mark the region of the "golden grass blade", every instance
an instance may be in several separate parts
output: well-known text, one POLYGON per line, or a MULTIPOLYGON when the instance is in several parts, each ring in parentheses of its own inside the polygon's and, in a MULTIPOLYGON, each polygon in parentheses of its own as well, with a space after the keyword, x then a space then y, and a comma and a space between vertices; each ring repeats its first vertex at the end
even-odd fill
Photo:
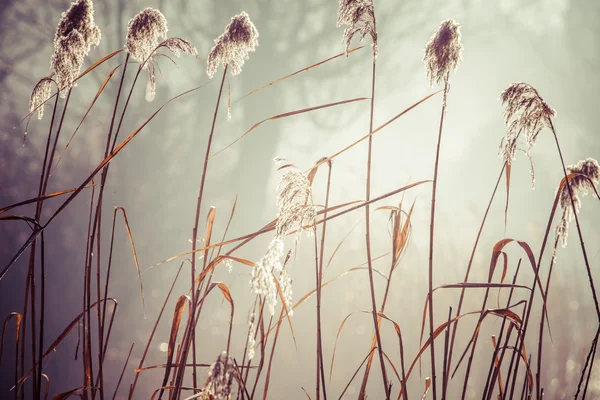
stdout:
POLYGON ((301 387, 301 388, 309 400, 312 400, 310 396, 307 391, 306 391, 304 387, 301 387))
MULTIPOLYGON (((318 215, 347 206, 351 204, 359 204, 322 219, 316 222, 316 225, 339 217, 345 214, 356 210, 384 199, 391 196, 402 192, 425 183, 432 182, 429 180, 423 180, 402 187, 375 198, 374 198, 367 202, 354 201, 335 206, 333 206, 326 210, 321 210, 317 213, 318 215)), ((181 253, 148 267, 145 271, 179 258, 209 249, 226 245, 238 242, 245 241, 243 245, 258 236, 271 231, 275 229, 276 219, 259 230, 243 236, 207 246, 191 251, 181 253)), ((236 249, 242 246, 239 244, 236 249)), ((0 274, 0 281, 2 277, 2 274, 0 274)), ((291 232, 290 235, 294 233, 295 232, 291 232)))
MULTIPOLYGON (((71 193, 78 188, 73 188, 48 194, 43 196, 30 199, 7 206, 0 208, 0 214, 1 214, 11 209, 21 206, 37 202, 41 200, 44 200, 60 196, 66 194, 71 193)), ((85 188, 89 188, 97 186, 93 184, 85 187, 85 188)))
MULTIPOLYGON (((284 295, 278 280, 272 272, 273 277, 281 303, 282 303, 282 307, 285 312, 285 316, 288 322, 291 332, 293 341, 297 351, 298 350, 297 343, 295 335, 291 321, 288 308, 285 301, 284 295)), ((272 329, 272 328, 268 330, 267 335, 265 335, 265 341, 272 329)), ((281 318, 276 325, 276 326, 280 326, 281 318)))
MULTIPOLYGON (((504 395, 504 390, 503 385, 500 368, 500 364, 497 355, 497 353, 493 361, 496 368, 498 372, 498 385, 500 393, 500 396, 503 397, 504 395)), ((492 335, 492 346, 495 351, 497 347, 497 343, 495 335, 492 335)))
MULTIPOLYGON (((487 315, 495 315, 501 317, 507 317, 510 323, 514 325, 519 332, 519 325, 522 321, 518 315, 506 308, 507 309, 497 309, 481 311, 474 311, 459 315, 450 320, 450 324, 454 323, 458 320, 466 316, 480 314, 480 319, 476 329, 478 331, 482 322, 487 315)), ((406 375, 407 379, 408 379, 418 361, 420 360, 421 356, 427 349, 430 345, 432 338, 428 338, 426 342, 422 346, 412 362, 406 375)), ((448 325, 448 321, 445 321, 434 330, 433 341, 445 330, 448 325)), ((510 307, 514 307, 525 302, 522 301, 510 307)), ((403 392, 401 392, 398 398, 400 398, 403 392)))
POLYGON ((87 117, 89 113, 95 104, 97 100, 116 71, 120 68, 122 64, 116 67, 112 70, 109 73, 100 86, 92 102, 86 111, 75 130, 68 141, 65 147, 60 154, 58 159, 54 167, 55 169, 59 164, 79 129, 87 117))
POLYGON ((233 102, 234 104, 264 89, 284 80, 299 74, 310 70, 321 65, 338 58, 356 51, 361 49, 365 46, 358 46, 358 47, 348 50, 348 52, 343 52, 336 55, 304 68, 268 83, 256 89, 255 89, 238 99, 233 102))
POLYGON ((333 259, 344 242, 362 221, 363 220, 359 220, 349 231, 344 237, 338 244, 331 255, 329 259, 325 268, 326 271, 328 267, 329 267, 333 259))
MULTIPOLYGON (((41 360, 38 360, 38 363, 43 361, 49 354, 56 350, 57 347, 71 331, 75 327, 79 321, 87 311, 86 309, 73 319, 56 339, 50 344, 45 352, 44 352, 41 360)), ((35 365, 27 371, 24 375, 19 378, 18 383, 19 385, 33 372, 37 365, 35 365)), ((103 299, 94 303, 89 307, 90 309, 99 305, 99 303, 106 301, 103 299)), ((118 304, 116 300, 112 298, 107 299, 111 301, 116 305, 118 304)))
POLYGON ((18 251, 8 264, 0 273, 0 282, 15 263, 36 238, 40 235, 42 229, 48 226, 68 205, 112 159, 157 115, 164 107, 173 101, 185 95, 202 88, 205 84, 186 91, 170 99, 161 106, 139 127, 135 130, 108 155, 93 171, 88 177, 55 212, 41 229, 34 231, 23 246, 18 251))
POLYGON ((15 312, 11 312, 5 319, 3 326, 2 334, 0 342, 0 365, 2 358, 3 350, 5 334, 7 325, 14 316, 15 320, 16 342, 16 346, 18 346, 20 329, 22 318, 22 314, 15 312))
MULTIPOLYGON (((138 373, 149 370, 154 369, 159 369, 166 368, 168 364, 156 364, 158 365, 154 365, 142 368, 138 368, 134 370, 134 373, 138 373)), ((210 367, 211 364, 201 363, 197 364, 186 364, 185 367, 190 367, 194 366, 199 367, 210 367)), ((171 366, 173 368, 179 368, 179 365, 176 364, 171 366)))
POLYGON ((126 212, 124 208, 119 206, 115 208, 115 214, 117 211, 121 211, 123 218, 128 237, 132 250, 132 252, 140 284, 143 311, 144 313, 144 318, 146 318, 145 313, 145 302, 143 285, 139 263, 135 246, 129 223, 127 217, 126 212))
POLYGON ((426 397, 430 388, 431 384, 431 379, 428 377, 426 377, 425 382, 425 386, 423 394, 421 400, 425 400, 426 397))
POLYGON ((398 221, 398 223, 394 225, 396 226, 396 231, 394 236, 393 245, 394 252, 393 257, 393 265, 397 265, 396 264, 400 257, 407 244, 409 235, 410 221, 414 207, 415 203, 414 202, 410 209, 403 224, 402 229, 400 229, 400 211, 396 212, 398 221))
POLYGON ((398 114, 374 130, 370 133, 331 156, 319 162, 317 166, 330 161, 365 140, 372 136, 399 118, 427 100, 444 90, 440 90, 438 91, 426 96, 420 100, 398 114))
POLYGON ((81 386, 76 388, 75 388, 65 392, 58 394, 53 397, 53 400, 66 400, 77 392, 86 390, 90 389, 89 387, 81 386))
MULTIPOLYGON (((162 386, 166 386, 170 373, 172 366, 173 358, 177 336, 179 329, 180 324, 185 307, 186 304, 192 302, 188 296, 183 295, 178 298, 173 315, 171 326, 171 331, 169 337, 168 349, 167 354, 167 361, 164 374, 162 386)), ((165 389, 161 389, 159 397, 161 397, 164 390, 165 389)), ((190 310, 190 318, 194 318, 190 310)))
MULTIPOLYGON (((342 321, 337 331, 336 337, 334 342, 334 346, 332 354, 331 364, 330 367, 329 380, 331 383, 331 378, 334 364, 336 351, 339 337, 347 321, 351 316, 356 314, 360 312, 358 310, 347 315, 346 316, 342 321)), ((373 352, 374 348, 371 348, 371 353, 373 352)))
POLYGON ((212 154, 209 158, 209 160, 213 158, 217 155, 224 151, 236 143, 265 122, 276 120, 309 112, 317 110, 336 106, 355 102, 360 101, 368 100, 368 97, 361 97, 335 102, 329 103, 317 106, 296 110, 273 116, 262 120, 254 124, 251 128, 246 131, 239 137, 229 144, 222 149, 212 154))

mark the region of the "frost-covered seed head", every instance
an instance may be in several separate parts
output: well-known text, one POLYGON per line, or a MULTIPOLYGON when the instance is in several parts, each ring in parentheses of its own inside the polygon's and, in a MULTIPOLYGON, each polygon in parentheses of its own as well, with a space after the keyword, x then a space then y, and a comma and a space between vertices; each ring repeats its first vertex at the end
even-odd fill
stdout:
POLYGON ((144 63, 143 68, 147 67, 148 63, 145 63, 150 57, 152 53, 158 46, 161 39, 166 39, 168 30, 166 18, 160 11, 152 8, 146 8, 129 21, 125 47, 131 58, 140 63, 144 63))
POLYGON ((240 73, 245 62, 249 57, 248 52, 254 52, 258 42, 258 31, 246 12, 243 12, 233 17, 223 33, 215 40, 215 44, 208 56, 207 65, 207 74, 211 79, 214 75, 218 67, 229 65, 232 74, 236 75, 240 73))
POLYGON ((30 97, 29 104, 29 111, 32 112, 37 108, 38 114, 38 119, 43 119, 44 108, 43 103, 50 98, 51 92, 52 77, 45 77, 40 80, 35 86, 30 97))
POLYGON ((569 184, 573 197, 574 211, 572 206, 567 185, 563 185, 559 198, 561 208, 563 209, 563 215, 556 229, 558 235, 562 240, 563 247, 567 245, 568 230, 569 224, 574 217, 574 212, 579 213, 581 206, 581 198, 587 194, 589 189, 593 190, 600 180, 600 166, 596 160, 592 158, 588 158, 581 160, 575 165, 568 166, 567 170, 569 174, 577 174, 569 180, 569 184))
POLYGON ((248 342, 248 346, 247 355, 249 360, 253 359, 255 355, 255 348, 256 344, 255 335, 255 316, 254 312, 252 312, 249 317, 249 327, 248 342))
POLYGON ((274 276, 279 276, 284 267, 281 262, 284 252, 284 244, 282 240, 275 238, 270 243, 266 253, 256 264, 252 269, 251 280, 251 285, 252 289, 255 294, 264 296, 271 314, 274 315, 277 302, 277 287, 274 276))
POLYGON ((316 210, 313 204, 311 187, 310 182, 303 172, 294 167, 289 167, 289 169, 281 178, 278 187, 278 192, 276 202, 278 209, 276 229, 276 236, 282 238, 294 230, 298 230, 298 235, 304 226, 309 226, 312 232, 316 219, 316 210))
POLYGON ((210 367, 208 373, 208 377, 205 384, 204 392, 207 396, 206 398, 217 400, 229 400, 231 397, 233 384, 238 380, 237 372, 234 365, 233 359, 226 352, 222 352, 214 363, 210 367))
POLYGON ((86 56, 92 46, 99 45, 101 38, 101 33, 99 28, 95 25, 94 18, 94 13, 93 2, 90 0, 79 0, 71 4, 67 11, 63 13, 58 25, 54 40, 55 46, 62 38, 67 36, 74 30, 79 31, 87 47, 86 56))
MULTIPOLYGON (((539 134, 544 127, 551 128, 551 119, 556 115, 556 111, 552 108, 542 99, 537 90, 527 83, 517 82, 512 84, 500 94, 501 103, 505 106, 504 117, 507 132, 500 145, 499 151, 499 155, 505 163, 510 163, 514 160, 517 147, 517 140, 521 135, 525 135, 524 139, 526 143, 526 154, 530 157, 530 152, 539 134)), ((534 180, 533 167, 531 171, 532 183, 534 180)))
POLYGON ((373 2, 372 0, 339 0, 338 5, 338 17, 337 26, 347 25, 344 32, 343 39, 347 53, 353 36, 358 33, 360 36, 361 43, 366 35, 370 35, 372 39, 373 52, 373 56, 376 57, 378 52, 376 24, 373 2))
POLYGON ((463 46, 461 40, 460 25, 455 21, 450 19, 441 23, 437 30, 430 39, 425 48, 424 62, 426 66, 427 75, 431 85, 438 83, 444 82, 451 71, 454 71, 462 60, 463 46))
POLYGON ((63 97, 71 87, 81 68, 85 57, 93 46, 97 46, 101 38, 101 33, 94 21, 94 10, 92 0, 79 0, 71 4, 68 10, 63 13, 55 34, 54 43, 54 50, 51 59, 51 68, 56 75, 55 79, 59 87, 60 92, 63 97))
POLYGON ((77 30, 73 30, 66 36, 62 37, 55 45, 54 52, 51 59, 51 66, 56 75, 55 79, 60 89, 61 96, 64 97, 66 93, 74 84, 74 80, 78 75, 87 53, 87 46, 81 34, 77 30))

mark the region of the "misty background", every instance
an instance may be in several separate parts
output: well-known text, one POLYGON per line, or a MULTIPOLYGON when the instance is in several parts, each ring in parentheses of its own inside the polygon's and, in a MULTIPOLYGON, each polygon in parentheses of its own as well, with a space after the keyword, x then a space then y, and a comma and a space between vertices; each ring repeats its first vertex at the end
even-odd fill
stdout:
MULTIPOLYGON (((122 140, 168 99, 195 86, 208 85, 171 103, 112 161, 104 199, 103 246, 108 249, 113 206, 125 207, 142 269, 146 303, 143 307, 135 266, 122 220, 118 220, 110 295, 120 301, 105 370, 106 387, 114 388, 131 343, 136 343, 119 394, 125 395, 151 330, 182 259, 147 270, 152 265, 189 249, 203 159, 222 71, 211 82, 205 72, 208 52, 232 16, 246 10, 259 32, 259 46, 246 63, 241 74, 227 79, 215 132, 213 153, 228 145, 257 122, 280 113, 352 98, 370 96, 371 50, 365 48, 236 101, 255 88, 343 51, 342 28, 336 28, 337 0, 229 0, 223 1, 97 0, 94 18, 103 35, 99 47, 91 51, 84 67, 124 45, 128 21, 145 7, 159 8, 168 20, 169 36, 184 37, 197 47, 199 56, 161 62, 156 97, 151 104, 145 100, 147 75, 141 74, 122 128, 122 140), (231 121, 227 117, 227 89, 231 94, 231 121)), ((422 61, 424 46, 443 19, 453 18, 461 24, 465 59, 452 76, 441 151, 436 220, 435 286, 462 281, 479 225, 502 165, 496 153, 505 131, 498 94, 514 81, 531 83, 557 112, 555 123, 567 166, 587 157, 600 158, 598 119, 600 83, 600 2, 560 0, 526 2, 375 0, 379 45, 374 126, 378 126, 436 89, 429 87, 422 61)), ((221 237, 237 197, 236 209, 227 237, 232 238, 256 231, 276 217, 275 193, 279 176, 272 158, 284 157, 303 170, 367 134, 369 101, 361 101, 267 122, 210 161, 201 222, 212 205, 218 209, 213 239, 221 237)), ((70 1, 2 0, 0 4, 0 207, 36 196, 51 110, 47 105, 44 120, 32 119, 23 145, 29 96, 36 82, 48 74, 55 28, 70 1)), ((567 249, 559 248, 548 301, 553 340, 545 336, 543 385, 553 399, 570 396, 596 328, 589 284, 573 225, 567 249)), ((507 236, 528 242, 537 256, 562 171, 552 135, 543 130, 532 152, 536 181, 532 191, 527 157, 520 151, 513 166, 508 225, 504 227, 505 188, 502 182, 475 258, 471 281, 486 281, 492 245, 507 236)), ((85 190, 46 231, 47 308, 46 343, 50 343, 80 311, 90 192, 85 190)), ((439 94, 374 135, 372 197, 432 176, 441 103, 439 94)), ((427 289, 427 260, 431 187, 424 184, 402 195, 404 209, 415 203, 411 241, 394 277, 386 314, 401 324, 408 364, 418 350, 422 312, 427 289)), ((302 386, 312 394, 315 368, 315 298, 311 298, 293 313, 296 346, 286 323, 282 325, 269 392, 271 398, 303 398, 302 386)), ((48 192, 77 187, 100 162, 119 80, 112 78, 51 176, 48 192)), ((324 350, 327 374, 338 328, 346 314, 371 308, 366 271, 345 274, 323 290, 324 350)), ((325 281, 366 262, 363 211, 355 211, 328 224, 325 260, 329 260, 337 244, 352 230, 326 270, 325 281)), ((329 391, 337 397, 370 348, 372 317, 359 313, 351 317, 340 336, 329 391)), ((333 160, 331 205, 364 198, 367 146, 365 142, 333 160)), ((201 362, 211 363, 225 347, 230 306, 215 294, 205 306, 199 325, 198 344, 201 362)), ((232 353, 241 360, 252 299, 249 288, 249 267, 237 263, 230 274, 222 267, 214 278, 229 285, 236 305, 232 353)), ((81 80, 72 95, 58 148, 61 152, 109 71, 126 57, 122 53, 81 80)), ((81 385, 81 361, 74 361, 78 333, 74 330, 45 364, 53 395, 81 385)), ((303 235, 290 268, 295 301, 315 287, 313 239, 303 235)), ((22 310, 27 263, 23 256, 0 283, 0 317, 22 310)), ((600 266, 600 215, 597 202, 590 196, 584 198, 580 217, 593 272, 600 266)), ((175 299, 190 288, 185 266, 144 365, 165 363, 170 321, 175 299)), ((4 267, 31 233, 23 222, 3 221, 0 225, 0 267, 4 267)), ((373 256, 385 255, 391 247, 386 210, 372 212, 373 256)), ((473 374, 469 395, 477 396, 492 354, 491 331, 480 334, 481 368, 473 374)), ((446 320, 448 305, 456 306, 459 290, 436 291, 436 326, 446 320)), ((7 396, 13 380, 14 355, 7 349, 0 366, 0 397, 7 396)), ((160 384, 163 370, 143 371, 136 395, 147 399, 160 384)), ((267 234, 242 248, 236 255, 256 261, 263 255, 271 238, 267 234)), ((411 396, 421 395, 429 366, 424 356, 422 377, 415 370, 409 382, 411 396)), ((326 169, 321 167, 313 186, 315 204, 325 204, 326 169)), ((476 321, 476 316, 460 324, 457 353, 463 350, 476 321)), ((384 324, 384 342, 393 361, 398 354, 394 329, 384 324)), ((382 398, 378 363, 373 363, 370 398, 382 398)), ((522 251, 511 244, 508 275, 511 279, 522 251)), ((468 292, 465 312, 479 308, 480 296, 468 292)), ((45 201, 43 220, 61 204, 61 199, 45 201)), ((389 258, 383 257, 373 265, 387 275, 389 258)), ((394 196, 374 205, 398 205, 402 196, 394 196)), ((346 397, 355 398, 361 383, 357 377, 346 397)), ((523 268, 520 282, 531 283, 532 272, 523 268)), ((129 68, 124 86, 128 91, 136 68, 129 68)), ((460 391, 462 367, 450 387, 460 391)), ((33 207, 22 207, 14 214, 33 215, 33 207)), ((5 348, 12 349, 14 338, 6 333, 5 348)), ((500 321, 489 319, 487 326, 497 330, 500 321)), ((377 283, 380 304, 385 281, 377 283)), ((600 394, 600 380, 591 389, 600 394)), ((547 272, 550 255, 542 267, 547 272)))

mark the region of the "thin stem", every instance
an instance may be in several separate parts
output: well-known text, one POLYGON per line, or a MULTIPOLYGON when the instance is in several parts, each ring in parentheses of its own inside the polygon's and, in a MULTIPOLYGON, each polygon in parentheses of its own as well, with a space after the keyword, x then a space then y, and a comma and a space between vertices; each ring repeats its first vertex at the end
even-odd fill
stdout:
MULTIPOLYGON (((322 340, 321 323, 321 303, 322 299, 321 295, 323 270, 323 266, 326 230, 326 222, 324 222, 322 227, 321 236, 321 244, 318 263, 317 264, 317 329, 317 393, 319 390, 319 379, 321 379, 323 387, 323 398, 327 400, 326 387, 324 370, 322 340)), ((332 164, 330 160, 328 163, 328 175, 325 204, 325 211, 329 206, 329 201, 331 181, 331 170, 332 164)), ((328 213, 324 212, 324 217, 326 217, 328 213)), ((317 395, 317 400, 319 399, 318 393, 317 395)), ((315 243, 315 251, 316 249, 316 241, 315 243)))
POLYGON ((575 219, 579 238, 588 276, 588 278, 592 292, 594 302, 598 318, 600 322, 600 308, 591 271, 580 225, 576 207, 574 201, 572 189, 569 180, 561 149, 559 144, 557 134, 551 118, 548 118, 549 123, 555 139, 561 162, 568 192, 572 207, 573 214, 575 219))
MULTIPOLYGON (((537 361, 536 383, 537 389, 537 399, 540 400, 541 398, 541 367, 543 348, 543 341, 544 325, 546 310, 546 304, 543 304, 542 308, 543 307, 540 319, 540 324, 538 344, 537 361)), ((545 291, 546 298, 548 298, 549 287, 553 268, 555 264, 555 257, 559 240, 558 234, 554 243, 553 250, 553 254, 550 265, 549 270, 545 291)))
MULTIPOLYGON (((370 208, 368 204, 365 207, 366 229, 366 244, 369 279, 372 308, 372 315, 377 342, 379 356, 382 373, 383 384, 386 395, 386 399, 390 399, 390 394, 385 364, 384 360, 381 340, 377 317, 377 309, 374 286, 370 239, 370 208)), ((368 149, 367 174, 366 191, 366 201, 370 201, 371 177, 372 147, 372 136, 369 136, 368 149)), ((370 117, 369 132, 373 132, 373 123, 375 88, 376 66, 376 59, 373 57, 372 72, 372 89, 371 98, 370 117)))
POLYGON ((437 399, 436 371, 435 358, 434 333, 433 298, 433 259, 434 237, 435 209, 436 195, 438 174, 439 158, 440 151, 444 117, 446 110, 448 87, 449 89, 449 71, 446 76, 444 90, 442 109, 440 120, 438 139, 436 153, 432 191, 431 214, 430 234, 429 253, 429 279, 428 296, 429 316, 431 365, 432 375, 432 384, 433 400, 437 399))
MULTIPOLYGON (((467 282, 469 277, 476 250, 485 224, 493 201, 507 164, 503 164, 492 194, 489 201, 485 212, 472 250, 463 282, 467 282)), ((453 325, 452 335, 450 340, 448 360, 448 368, 450 369, 452 358, 455 339, 459 321, 457 320, 453 325)), ((462 288, 456 314, 458 316, 461 312, 465 294, 465 288, 462 288)))
MULTIPOLYGON (((197 305, 196 295, 197 295, 194 283, 196 272, 196 258, 195 253, 197 242, 199 221, 205 182, 211 146, 215 128, 218 111, 226 75, 228 68, 227 64, 224 69, 217 99, 210 133, 208 139, 202 173, 197 203, 194 226, 192 236, 192 257, 191 280, 192 306, 191 315, 194 316, 197 305)), ((180 386, 182 382, 185 368, 179 368, 177 372, 176 387, 180 386)), ((190 335, 190 339, 195 342, 195 324, 193 323, 189 327, 190 331, 185 334, 190 335)), ((187 358, 188 349, 184 349, 182 360, 183 364, 187 358)), ((176 398, 180 395, 178 390, 175 395, 176 398)))

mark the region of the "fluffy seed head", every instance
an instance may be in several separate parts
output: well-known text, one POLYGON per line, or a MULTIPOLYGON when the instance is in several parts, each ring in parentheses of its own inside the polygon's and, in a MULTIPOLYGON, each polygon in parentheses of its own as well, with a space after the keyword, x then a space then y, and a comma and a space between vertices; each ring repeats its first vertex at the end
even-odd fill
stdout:
POLYGON ((249 57, 248 52, 254 52, 258 42, 258 31, 246 12, 243 12, 231 18, 231 22, 226 27, 224 32, 215 40, 215 44, 208 56, 207 65, 207 74, 211 79, 214 75, 219 65, 223 66, 229 65, 232 74, 236 75, 240 73, 245 62, 249 57))
MULTIPOLYGON (((526 154, 530 156, 530 151, 534 144, 539 134, 544 127, 551 128, 551 119, 556 115, 556 111, 547 104, 539 94, 537 90, 527 83, 517 82, 512 84, 500 94, 500 100, 505 108, 504 115, 504 119, 507 131, 505 136, 502 141, 499 150, 499 155, 506 163, 510 163, 514 160, 517 147, 517 140, 523 134, 526 144, 526 154)), ((534 180, 533 169, 531 169, 532 181, 534 180)))
POLYGON ((55 79, 60 89, 61 96, 65 96, 66 92, 73 86, 75 78, 77 77, 82 66, 87 52, 87 46, 82 35, 76 30, 72 30, 67 36, 63 36, 56 42, 53 54, 51 60, 51 66, 56 75, 55 79))
POLYGON ((278 192, 276 202, 278 209, 276 229, 276 236, 281 239, 294 230, 298 230, 298 236, 304 226, 309 226, 312 232, 316 219, 316 211, 313 205, 311 187, 310 182, 303 172, 295 167, 290 166, 287 171, 281 178, 278 187, 278 192))
POLYGON ((51 68, 56 74, 56 81, 59 87, 60 92, 63 97, 69 89, 73 86, 73 82, 79 73, 85 57, 93 46, 97 46, 101 38, 101 33, 99 29, 95 24, 93 14, 94 12, 92 0, 79 0, 71 4, 68 10, 63 13, 58 25, 54 41, 54 50, 51 59, 51 68))
POLYGON ((203 393, 205 399, 224 400, 229 400, 231 397, 233 385, 238 379, 237 373, 234 364, 232 357, 225 352, 222 352, 214 363, 210 366, 203 393))
POLYGON ((454 71, 462 60, 463 46, 461 40, 460 25, 455 21, 450 19, 441 23, 437 30, 430 39, 425 48, 424 62, 426 66, 427 75, 431 85, 443 82, 447 79, 450 71, 454 71))
POLYGON ((125 47, 131 58, 140 63, 144 63, 143 68, 147 67, 148 63, 146 63, 153 51, 158 47, 160 39, 166 39, 168 30, 166 18, 160 11, 152 8, 146 8, 129 21, 125 47))
POLYGON ((358 33, 360 36, 361 43, 366 35, 370 35, 373 43, 373 56, 376 57, 378 52, 377 41, 376 21, 375 16, 373 2, 372 0, 339 0, 338 5, 338 17, 337 26, 347 25, 344 32, 343 38, 346 48, 347 53, 353 36, 358 33))
POLYGON ((282 259, 284 251, 284 244, 282 240, 275 238, 270 243, 266 253, 256 264, 253 268, 250 281, 252 289, 255 294, 264 296, 270 311, 271 315, 274 315, 277 302, 277 287, 274 276, 279 276, 283 270, 282 259))
POLYGON ((253 359, 255 355, 255 348, 256 344, 255 335, 255 316, 254 312, 252 312, 249 317, 249 321, 248 346, 247 355, 249 360, 253 359))
POLYGON ((41 105, 51 96, 51 91, 52 77, 45 77, 40 80, 35 86, 30 97, 29 104, 29 111, 32 112, 37 108, 38 114, 38 119, 42 119, 44 111, 44 106, 41 105))
POLYGON ((579 174, 569 179, 569 184, 573 197, 574 211, 573 209, 567 186, 563 185, 559 198, 561 208, 563 209, 563 215, 557 227, 557 234, 562 240, 563 247, 567 245, 568 230, 569 224, 574 217, 574 213, 579 213, 581 206, 581 201, 580 196, 585 196, 590 188, 593 190, 600 180, 600 166, 596 160, 592 158, 581 160, 575 165, 567 166, 568 174, 579 174))
POLYGON ((100 29, 95 25, 94 18, 94 10, 92 0, 79 0, 71 4, 67 11, 63 13, 58 25, 54 40, 55 46, 62 38, 67 36, 74 30, 78 31, 81 35, 87 47, 86 54, 92 48, 90 47, 99 45, 101 37, 100 29))

